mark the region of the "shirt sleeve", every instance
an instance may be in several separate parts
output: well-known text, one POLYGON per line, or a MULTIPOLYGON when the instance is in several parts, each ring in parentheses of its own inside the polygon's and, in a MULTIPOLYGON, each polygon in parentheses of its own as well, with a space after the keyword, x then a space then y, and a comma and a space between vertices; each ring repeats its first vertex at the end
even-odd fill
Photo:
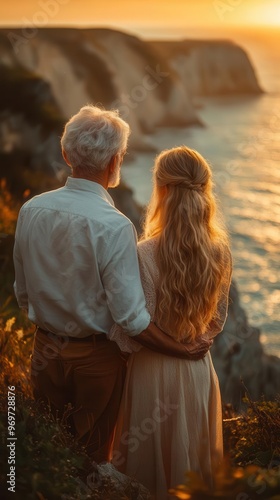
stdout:
POLYGON ((118 325, 130 336, 134 336, 139 334, 146 329, 151 320, 150 316, 146 308, 146 303, 140 277, 139 267, 137 253, 137 238, 135 229, 132 224, 128 224, 119 231, 115 231, 111 237, 105 257, 106 265, 102 272, 102 280, 107 299, 108 306, 114 321, 118 325))
POLYGON ((13 256, 15 272, 14 292, 18 303, 20 308, 28 310, 28 297, 26 287, 26 283, 25 276, 20 248, 20 242, 19 244, 20 238, 19 236, 20 232, 21 220, 21 215, 19 215, 15 236, 15 242, 13 252, 13 256))

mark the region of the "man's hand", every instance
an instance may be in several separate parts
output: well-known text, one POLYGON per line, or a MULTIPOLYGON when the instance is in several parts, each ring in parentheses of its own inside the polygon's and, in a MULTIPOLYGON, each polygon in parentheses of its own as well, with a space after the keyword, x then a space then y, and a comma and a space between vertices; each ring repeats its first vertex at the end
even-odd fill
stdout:
POLYGON ((204 358, 214 341, 200 337, 194 343, 180 343, 157 327, 152 321, 145 330, 140 334, 133 337, 133 339, 145 347, 162 354, 185 359, 196 360, 204 358))

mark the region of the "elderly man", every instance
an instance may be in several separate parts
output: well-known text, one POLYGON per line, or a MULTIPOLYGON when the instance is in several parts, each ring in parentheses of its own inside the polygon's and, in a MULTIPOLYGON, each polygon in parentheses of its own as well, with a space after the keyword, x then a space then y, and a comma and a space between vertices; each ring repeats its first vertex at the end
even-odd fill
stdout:
POLYGON ((92 458, 98 462, 108 459, 122 392, 125 370, 125 362, 117 344, 108 340, 107 335, 114 323, 119 324, 128 335, 147 347, 169 355, 194 359, 203 358, 209 347, 210 341, 194 346, 180 344, 165 334, 152 323, 145 306, 145 300, 140 280, 136 247, 137 239, 135 230, 130 220, 116 209, 106 189, 119 185, 120 170, 130 131, 128 124, 121 119, 116 111, 108 111, 92 106, 85 106, 67 122, 61 141, 63 156, 72 170, 72 176, 68 178, 64 187, 34 197, 23 206, 19 215, 14 246, 15 282, 15 291, 19 306, 27 310, 29 318, 37 327, 35 336, 31 367, 31 375, 35 398, 47 401, 54 412, 61 416, 69 402, 73 408, 71 416, 73 432, 86 447, 92 458))

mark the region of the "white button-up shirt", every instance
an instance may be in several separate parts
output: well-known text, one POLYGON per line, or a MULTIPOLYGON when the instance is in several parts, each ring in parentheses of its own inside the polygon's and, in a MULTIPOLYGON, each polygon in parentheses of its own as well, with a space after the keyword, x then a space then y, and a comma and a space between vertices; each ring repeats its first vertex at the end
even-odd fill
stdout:
POLYGON ((136 246, 137 238, 135 229, 131 221, 115 208, 113 200, 108 193, 101 185, 91 181, 69 177, 65 186, 59 189, 36 196, 23 205, 20 211, 16 230, 14 251, 15 281, 14 289, 20 307, 28 309, 28 315, 31 321, 46 330, 56 333, 79 337, 89 336, 93 331, 108 333, 115 322, 129 335, 134 336, 140 333, 147 327, 151 320, 145 306, 145 299, 140 278, 136 246))

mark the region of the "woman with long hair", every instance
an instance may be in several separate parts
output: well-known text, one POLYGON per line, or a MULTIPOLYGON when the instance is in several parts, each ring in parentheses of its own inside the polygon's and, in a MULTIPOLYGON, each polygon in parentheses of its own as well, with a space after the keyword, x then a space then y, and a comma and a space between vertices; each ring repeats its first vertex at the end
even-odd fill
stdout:
MULTIPOLYGON (((154 168, 154 189, 147 211, 144 228, 144 236, 138 247, 140 271, 148 309, 154 322, 169 335, 184 343, 196 341, 203 336, 211 339, 222 330, 227 314, 229 289, 232 272, 232 263, 228 236, 217 213, 217 205, 212 189, 212 172, 206 161, 198 152, 183 146, 164 151, 157 157, 154 168)), ((223 454, 221 401, 218 379, 213 366, 210 351, 204 358, 197 361, 183 360, 162 355, 141 347, 121 333, 119 327, 114 327, 110 337, 118 342, 122 349, 130 352, 127 375, 118 421, 114 445, 113 462, 120 471, 136 479, 149 489, 156 499, 166 499, 168 488, 184 482, 186 471, 197 472, 207 484, 211 485, 212 472, 219 464, 223 454)))

